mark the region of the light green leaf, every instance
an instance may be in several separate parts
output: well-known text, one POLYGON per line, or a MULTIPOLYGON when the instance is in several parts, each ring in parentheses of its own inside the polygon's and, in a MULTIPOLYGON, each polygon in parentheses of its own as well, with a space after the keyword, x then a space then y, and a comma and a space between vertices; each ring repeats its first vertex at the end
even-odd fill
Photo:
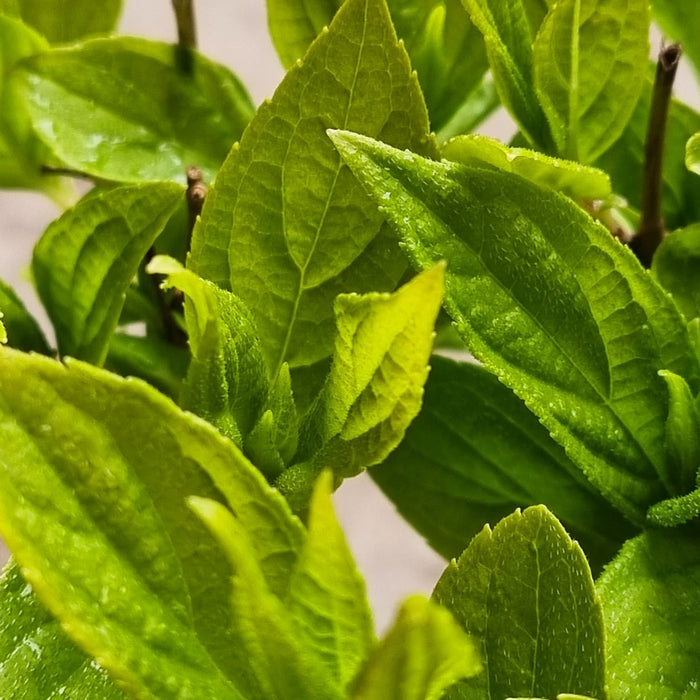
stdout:
POLYGON ((26 23, 31 25, 52 43, 67 43, 88 35, 109 33, 113 30, 120 15, 122 2, 121 0, 66 0, 17 0, 17 7, 19 14, 26 23))
POLYGON ((698 273, 700 262, 700 224, 695 224, 672 233, 662 241, 652 260, 652 273, 660 284, 670 292, 678 306, 688 321, 700 316, 700 281, 698 273))
POLYGON ((450 563, 437 584, 432 597, 452 611, 467 632, 479 640, 486 673, 467 681, 463 681, 444 697, 451 698, 481 697, 494 700, 510 696, 553 696, 560 692, 580 693, 604 698, 605 664, 602 611, 585 557, 577 543, 571 540, 554 516, 542 505, 513 514, 498 523, 492 532, 488 525, 474 539, 459 559, 450 563))
POLYGON ((648 0, 561 0, 552 6, 537 34, 534 44, 534 79, 537 93, 550 124, 559 155, 586 164, 594 161, 620 137, 631 117, 644 85, 649 51, 648 37, 650 20, 648 0))
POLYGON ((528 19, 532 37, 536 37, 540 27, 549 10, 556 0, 521 0, 528 19))
POLYGON ((6 344, 8 339, 7 337, 7 333, 4 325, 1 319, 5 316, 4 315, 0 310, 0 344, 6 344))
POLYGON ((667 37, 681 43, 684 52, 692 63, 697 76, 700 76, 700 49, 697 38, 700 34, 700 16, 697 11, 697 5, 695 0, 650 0, 654 19, 667 37))
POLYGON ((195 228, 189 265, 198 274, 235 293, 253 312, 272 379, 284 361, 293 369, 315 363, 330 355, 334 345, 333 301, 340 292, 392 290, 405 270, 405 260, 398 251, 393 235, 382 231, 382 218, 372 209, 361 187, 343 164, 325 133, 328 127, 348 127, 381 137, 397 146, 431 154, 435 152, 420 91, 404 49, 395 38, 384 0, 349 0, 306 54, 303 62, 291 69, 270 101, 261 106, 238 146, 233 149, 205 203, 202 217, 195 228))
POLYGON ((437 132, 438 141, 442 143, 455 136, 474 132, 500 105, 500 101, 491 77, 487 74, 460 106, 449 121, 437 132))
POLYGON ((647 508, 665 495, 659 475, 666 472, 665 429, 667 394, 657 370, 666 368, 684 377, 692 388, 697 387, 698 363, 682 319, 669 297, 640 266, 634 256, 567 198, 508 173, 428 161, 356 135, 337 133, 333 138, 344 157, 403 238, 406 251, 417 268, 428 268, 441 258, 449 260, 446 288, 446 307, 473 354, 521 397, 592 483, 633 522, 643 524, 647 508))
POLYGON ((696 525, 670 530, 651 530, 628 542, 615 560, 606 570, 597 583, 605 619, 607 658, 607 681, 610 698, 653 698, 657 700, 672 700, 697 697, 697 690, 700 685, 700 642, 697 631, 700 627, 700 555, 696 525))
POLYGON ((399 444, 409 424, 420 410, 434 335, 434 326, 441 304, 444 282, 444 264, 440 264, 417 276, 393 294, 341 295, 336 301, 337 335, 332 367, 322 393, 301 427, 302 442, 296 458, 299 462, 281 475, 275 485, 287 496, 295 512, 302 512, 307 505, 311 485, 322 468, 330 467, 338 480, 356 475, 364 469, 380 462, 399 444))
POLYGON ((463 632, 449 613, 434 603, 419 596, 414 596, 404 602, 393 625, 358 677, 355 689, 349 697, 353 700, 437 700, 442 697, 445 689, 460 679, 478 674, 482 669, 478 653, 472 640, 463 632))
POLYGON ((23 59, 49 49, 48 44, 44 38, 22 22, 18 17, 0 15, 0 160, 2 167, 0 174, 0 186, 7 188, 39 189, 63 204, 71 197, 70 189, 57 177, 43 174, 40 169, 49 152, 33 131, 29 117, 15 86, 9 78, 15 65, 23 59))
MULTIPOLYGON (((9 335, 10 346, 25 351, 33 351, 45 354, 50 354, 50 350, 42 332, 34 318, 28 313, 22 302, 10 286, 0 280, 0 309, 3 315, 3 322, 5 329, 9 335)), ((9 338, 5 336, 5 343, 9 338)))
POLYGON ((472 21, 484 37, 490 66, 496 86, 502 101, 513 117, 530 143, 545 151, 551 151, 553 146, 552 135, 536 95, 533 79, 532 37, 527 15, 522 0, 461 0, 471 16, 472 21))
MULTIPOLYGON (((119 501, 111 485, 110 469, 118 466, 122 473, 135 473, 154 504, 181 561, 188 588, 198 635, 221 668, 237 674, 245 662, 239 639, 224 624, 230 618, 229 569, 219 549, 184 503, 183 493, 218 499, 224 496, 251 537, 261 567, 271 589, 280 596, 287 590, 290 573, 304 540, 304 527, 292 516, 285 501, 231 443, 206 422, 182 411, 142 381, 125 379, 72 360, 67 369, 53 361, 8 350, 0 351, 0 396, 13 407, 8 429, 13 430, 17 421, 25 420, 33 440, 23 438, 33 451, 39 450, 38 441, 48 455, 55 455, 54 469, 75 469, 79 478, 83 473, 78 467, 94 472, 77 491, 98 497, 94 506, 108 514, 119 501), (100 463, 91 450, 94 442, 105 461, 100 463)), ((14 453, 0 462, 25 474, 34 489, 51 488, 40 480, 34 481, 33 472, 14 453)), ((71 566, 60 546, 52 555, 71 566)), ((151 560, 147 557, 136 569, 144 571, 151 560)), ((87 555, 81 566, 95 566, 87 555)), ((0 438, 0 447, 11 450, 4 438, 0 438)), ((147 537, 142 546, 149 548, 152 538, 147 537)), ((53 503, 52 494, 41 503, 53 503)), ((135 477, 128 483, 139 485, 135 477)))
POLYGON ((187 65, 178 65, 178 53, 171 45, 128 37, 92 40, 73 47, 53 50, 26 60, 16 78, 37 134, 66 166, 97 178, 126 182, 173 180, 184 183, 186 168, 194 164, 202 168, 208 181, 213 178, 234 141, 239 138, 254 111, 250 99, 238 79, 226 68, 195 54, 190 54, 187 65))
MULTIPOLYGON (((179 429, 172 424, 160 427, 156 410, 147 421, 149 397, 156 408, 161 397, 144 385, 131 392, 131 385, 84 364, 66 369, 53 360, 5 349, 0 352, 0 529, 35 592, 75 642, 135 694, 171 697, 179 691, 193 697, 242 698, 225 679, 195 633, 195 626, 221 653, 222 637, 211 621, 220 615, 208 567, 221 571, 212 542, 201 542, 202 533, 192 516, 187 516, 179 489, 169 486, 174 474, 197 493, 217 494, 208 479, 169 431, 179 429)), ((196 427, 183 416, 189 442, 197 449, 196 427)))
POLYGON ((422 410, 409 428, 404 439, 383 463, 368 472, 406 519, 447 559, 458 556, 486 522, 495 523, 518 508, 543 503, 554 512, 581 545, 593 568, 598 571, 612 558, 622 543, 637 531, 592 486, 566 456, 564 450, 551 439, 547 431, 517 397, 491 374, 471 363, 460 363, 433 355, 422 410))
POLYGON ((134 336, 117 332, 110 337, 107 357, 104 364, 104 368, 126 377, 130 376, 142 378, 160 391, 176 399, 180 394, 183 381, 190 363, 190 354, 186 348, 178 347, 154 335, 142 336, 134 336))
POLYGON ((697 174, 700 174, 700 133, 697 133, 690 137, 686 145, 685 165, 691 171, 697 174))
POLYGON ((89 195, 51 224, 35 248, 33 260, 33 270, 38 292, 54 325, 61 355, 69 355, 98 364, 104 363, 110 336, 118 323, 126 291, 137 271, 139 264, 162 230, 183 194, 183 188, 170 182, 123 186, 89 195))
POLYGON ((260 569, 248 534, 230 511, 215 501, 193 497, 188 499, 191 508, 199 516, 221 543, 235 573, 232 581, 234 622, 240 627, 247 658, 261 690, 260 698, 266 700, 297 700, 304 698, 340 700, 342 695, 338 686, 328 674, 302 646, 287 606, 271 592, 260 569))
POLYGON ((700 487, 684 495, 660 501, 650 507, 647 514, 647 521, 651 526, 660 527, 675 528, 696 519, 700 516, 700 487))
POLYGON ((441 150, 442 157, 448 160, 469 165, 492 166, 506 172, 511 172, 561 192, 574 199, 603 199, 611 194, 610 177, 603 171, 574 162, 551 157, 530 149, 506 146, 494 139, 478 135, 457 136, 445 144, 441 150))
POLYGON ((291 579, 286 606, 292 616, 297 638, 307 653, 313 654, 338 686, 345 691, 370 654, 374 643, 372 616, 366 594, 365 584, 357 568, 333 509, 331 498, 334 480, 330 471, 324 471, 316 482, 309 509, 308 536, 291 579))
MULTIPOLYGON (((700 220, 700 178, 688 171, 685 164, 686 143, 694 133, 700 131, 700 114, 680 102, 673 100, 669 111, 663 167, 662 200, 665 223, 668 231, 687 226, 700 220)), ((614 192, 624 196, 632 207, 640 209, 641 201, 644 146, 651 100, 652 82, 648 78, 645 88, 623 136, 594 164, 610 174, 614 192)))
POLYGON ((30 586, 22 579, 17 565, 9 563, 4 570, 0 579, 0 698, 34 698, 67 697, 73 700, 90 700, 95 697, 104 700, 122 700, 126 697, 96 662, 92 661, 71 642, 54 619, 40 605, 30 586))
POLYGON ((240 447, 260 414, 268 391, 266 372, 259 342, 252 319, 244 304, 232 294, 199 277, 172 258, 157 256, 146 266, 149 273, 166 275, 164 285, 177 287, 186 294, 185 317, 192 357, 181 401, 182 406, 205 418, 240 447))

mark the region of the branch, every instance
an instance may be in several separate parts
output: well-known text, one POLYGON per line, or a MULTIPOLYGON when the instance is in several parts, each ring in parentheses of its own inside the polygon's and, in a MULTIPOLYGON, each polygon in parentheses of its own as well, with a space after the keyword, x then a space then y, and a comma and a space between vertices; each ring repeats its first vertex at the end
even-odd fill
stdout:
POLYGON ((659 55, 653 90, 651 107, 647 130, 643 171, 642 204, 641 217, 637 233, 630 245, 642 264, 649 268, 654 253, 666 234, 662 209, 662 181, 664 149, 668 114, 675 75, 682 52, 680 45, 672 44, 662 47, 659 55))
POLYGON ((172 0, 172 2, 176 18, 178 37, 178 42, 180 47, 187 50, 193 50, 197 48, 196 29, 193 5, 192 0, 172 0))
POLYGON ((203 173, 198 167, 192 166, 187 169, 186 175, 187 177, 187 183, 186 200, 188 212, 188 223, 187 250, 189 250, 193 229, 197 219, 201 212, 207 193, 207 187, 203 181, 203 173))

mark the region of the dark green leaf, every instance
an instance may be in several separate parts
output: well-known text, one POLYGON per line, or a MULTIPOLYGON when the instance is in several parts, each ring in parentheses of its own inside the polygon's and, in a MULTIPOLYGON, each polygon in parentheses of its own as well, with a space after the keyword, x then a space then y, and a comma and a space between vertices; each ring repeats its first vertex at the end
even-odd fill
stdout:
POLYGON ((686 145, 685 163, 687 168, 696 174, 700 174, 700 133, 697 133, 691 136, 686 145))
POLYGON ((692 388, 697 387, 698 363, 682 319, 669 297, 641 267, 635 257, 568 199, 511 174, 431 161, 395 150, 361 136, 337 133, 333 138, 346 160, 404 239, 405 249, 415 266, 426 269, 442 257, 448 259, 446 307, 474 355, 522 398, 591 482, 634 523, 643 524, 647 508, 665 495, 659 476, 666 473, 665 428, 668 395, 657 371, 666 368, 684 377, 692 388))
POLYGON ((185 169, 194 164, 203 169, 207 180, 212 179, 233 143, 239 137, 252 115, 253 108, 250 99, 238 79, 227 69, 196 54, 190 55, 190 65, 179 66, 177 47, 143 39, 121 37, 92 40, 78 46, 50 51, 25 61, 17 77, 34 126, 39 136, 66 166, 98 178, 126 182, 173 180, 185 183, 185 169))
POLYGON ((67 43, 88 35, 109 33, 113 30, 121 11, 122 0, 54 0, 17 0, 18 11, 23 20, 42 34, 52 43, 67 43))
POLYGON ((487 74, 482 80, 480 84, 470 93, 451 118, 437 133, 438 140, 442 142, 461 134, 466 134, 476 131, 477 127, 489 117, 500 105, 500 100, 492 80, 487 74))
POLYGON ((666 36, 682 44, 683 50, 692 63, 697 75, 700 76, 700 48, 698 44, 698 37, 700 33, 700 15, 695 0, 651 0, 652 13, 654 18, 666 36))
POLYGON ((537 34, 534 44, 534 77, 537 93, 550 124, 559 155, 583 163, 591 163, 610 147, 621 135, 631 117, 644 85, 649 48, 648 41, 650 18, 648 0, 560 0, 552 5, 537 34))
POLYGON ((560 691, 605 697, 605 662, 602 611, 585 557, 576 542, 571 540, 556 519, 542 505, 515 513, 497 524, 493 531, 487 527, 475 537, 457 562, 452 561, 437 584, 433 597, 450 610, 468 633, 478 639, 486 673, 461 682, 444 697, 452 699, 476 697, 497 700, 506 697, 556 696, 560 691))
POLYGON ((700 552, 697 525, 682 528, 649 531, 628 542, 615 560, 606 570, 597 583, 605 619, 607 658, 607 683, 610 698, 653 698, 657 700, 672 700, 696 697, 700 686, 700 598, 700 552))
POLYGON ((109 338, 117 325, 127 290, 138 269, 139 264, 160 233, 183 194, 183 189, 174 183, 153 183, 138 185, 129 185, 91 194, 51 224, 35 248, 33 262, 33 270, 39 294, 54 325, 61 355, 69 355, 98 364, 103 363, 108 350, 109 338))
POLYGON ((487 523, 495 523, 518 508, 543 503, 554 512, 581 544, 594 569, 598 570, 611 559, 623 541, 634 533, 632 526, 596 492, 520 400, 491 374, 470 363, 459 363, 433 355, 422 411, 408 429, 404 440, 382 465, 370 470, 370 474, 403 515, 437 551, 448 559, 459 555, 473 536, 487 523))
POLYGON ((235 293, 251 309, 262 341, 270 378, 275 376, 285 360, 293 368, 318 362, 332 353, 334 329, 332 303, 340 292, 394 289, 405 269, 405 259, 399 253, 393 235, 382 232, 382 217, 370 206, 365 193, 342 162, 325 133, 328 127, 348 126, 423 153, 434 154, 426 112, 415 75, 411 73, 407 55, 396 38, 383 0, 349 0, 299 64, 290 70, 270 102, 262 105, 238 146, 233 149, 205 203, 202 218, 195 227, 190 264, 196 273, 235 293))
POLYGON ((3 323, 8 335, 9 345, 20 350, 38 352, 44 354, 50 354, 50 350, 42 332, 34 318, 29 314, 20 299, 10 287, 0 280, 0 311, 3 315, 3 323))
POLYGON ((465 635, 450 614, 435 603, 415 595, 403 603, 393 625, 358 677, 355 689, 350 695, 351 700, 437 700, 442 697, 445 689, 460 679, 478 674, 482 669, 479 656, 472 639, 465 635))

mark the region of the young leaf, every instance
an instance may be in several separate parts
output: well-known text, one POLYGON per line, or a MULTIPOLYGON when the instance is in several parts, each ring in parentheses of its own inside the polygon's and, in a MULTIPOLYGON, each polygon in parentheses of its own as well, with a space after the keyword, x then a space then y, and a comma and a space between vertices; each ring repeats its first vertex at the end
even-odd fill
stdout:
POLYGON ((697 596, 700 586, 700 557, 696 524, 671 530, 650 530, 627 543, 613 563, 609 565, 597 583, 605 620, 607 659, 607 683, 610 697, 690 698, 696 695, 700 679, 698 660, 700 656, 700 642, 697 632, 700 627, 700 603, 697 596))
POLYGON ((325 132, 328 127, 343 126, 381 137, 396 145, 433 155, 434 148, 418 83, 410 68, 405 51, 395 36, 384 0, 349 0, 336 15, 329 30, 319 37, 300 64, 291 69, 270 101, 261 106, 238 146, 233 149, 206 200, 201 220, 195 228, 189 265, 198 274, 235 293, 251 309, 261 339, 270 377, 274 378, 284 361, 292 368, 314 364, 331 354, 333 346, 333 301, 340 292, 394 289, 406 266, 391 235, 382 230, 382 217, 370 206, 365 193, 342 162, 325 132))
POLYGON ((297 638, 307 652, 313 654, 339 687, 345 690, 369 656, 374 644, 372 616, 366 595, 365 584, 357 569, 341 528, 336 518, 331 500, 333 477, 329 471, 323 471, 315 486, 309 509, 308 536, 291 579, 286 605, 292 616, 297 638))
MULTIPOLYGON (((700 179, 688 171, 685 164, 685 150, 688 139, 700 129, 700 115, 688 106, 673 100, 669 110, 663 168, 662 196, 664 220, 668 231, 687 226, 700 220, 700 179)), ((609 173, 615 192, 624 196, 632 207, 639 210, 641 203, 642 181, 645 141, 651 101, 652 81, 647 79, 644 90, 627 127, 621 138, 596 162, 596 166, 609 173)))
POLYGON ((516 696, 529 697, 534 696, 551 697, 563 691, 601 697, 605 694, 605 664, 602 611, 585 557, 577 543, 571 540, 554 516, 542 505, 509 515, 492 530, 487 525, 458 559, 450 563, 437 584, 433 597, 451 611, 467 632, 479 640, 486 673, 460 683, 446 698, 480 697, 497 699, 516 696))
POLYGON ((185 317, 192 357, 181 401, 182 406, 205 418, 240 447, 260 414, 268 389, 265 366, 256 332, 248 310, 234 295, 197 276, 172 258, 157 255, 146 268, 149 273, 166 275, 164 285, 177 287, 186 294, 185 317))
POLYGON ((99 665, 85 656, 62 631, 58 622, 40 605, 29 584, 21 577, 18 566, 11 561, 5 568, 0 579, 0 698, 44 698, 64 696, 77 700, 89 700, 94 697, 103 700, 125 700, 126 696, 111 680, 99 665))
POLYGON ((476 675, 482 670, 479 655, 471 638, 464 634, 451 615, 435 603, 415 595, 404 602, 392 627, 371 657, 357 679, 354 690, 350 695, 351 700, 437 700, 442 697, 446 689, 460 679, 476 675))
POLYGON ((175 49, 166 44, 128 37, 92 40, 73 47, 53 50, 26 60, 17 76, 22 95, 38 135, 67 167, 104 179, 125 182, 173 180, 184 183, 186 168, 194 163, 204 171, 206 180, 212 179, 233 143, 239 137, 252 115, 253 107, 243 86, 229 70, 196 54, 190 54, 191 64, 179 66, 175 49))
POLYGON ((409 428, 403 441, 382 464, 368 472, 402 514, 428 541, 431 546, 448 559, 459 555, 485 522, 495 523, 518 508, 543 503, 557 516, 580 543, 594 570, 598 570, 612 558, 624 541, 636 531, 590 484, 524 404, 493 375, 474 364, 433 356, 422 409, 409 428))
POLYGON ((97 3, 92 0, 35 0, 17 0, 18 13, 26 23, 32 26, 52 43, 67 43, 89 35, 110 33, 114 28, 121 12, 122 0, 101 0, 97 3))
MULTIPOLYGON (((149 439, 136 434, 143 429, 125 383, 121 394, 104 396, 109 380, 99 383, 102 374, 88 366, 67 370, 53 360, 5 349, 0 354, 0 481, 0 524, 3 536, 21 565, 23 575, 72 639, 135 694, 169 696, 179 689, 196 697, 242 698, 222 675, 196 635, 194 625, 212 621, 198 617, 211 615, 212 582, 196 571, 197 566, 216 564, 213 543, 201 543, 193 517, 183 528, 184 510, 179 490, 167 489, 165 471, 175 465, 154 459, 154 449, 166 461, 168 452, 178 455, 179 467, 188 460, 171 437, 157 441, 156 415, 149 422, 149 439), (156 505, 152 490, 160 495, 156 505), (196 605, 198 620, 192 616, 196 605)), ((198 491, 215 492, 198 469, 195 480, 179 475, 198 491)))
MULTIPOLYGON (((0 396, 12 407, 10 428, 23 417, 32 430, 27 442, 36 452, 39 440, 48 454, 55 455, 54 470, 84 467, 95 473, 79 491, 97 494, 96 508, 108 514, 115 510, 114 489, 109 487, 111 462, 115 460, 126 473, 135 473, 126 483, 143 485, 156 508, 181 561, 191 601, 197 634, 221 668, 234 672, 239 667, 240 641, 221 624, 230 617, 230 599, 227 580, 230 571, 218 548, 184 504, 183 493, 212 498, 225 497, 252 538, 261 567, 271 589, 281 596, 287 589, 290 573, 304 539, 303 527, 291 514, 285 501, 231 443, 204 421, 184 412, 152 388, 136 379, 125 380, 83 363, 71 361, 67 369, 53 361, 4 349, 0 354, 0 396), (88 450, 94 441, 109 461, 102 463, 88 450), (106 487, 89 488, 98 478, 107 480, 106 487)), ((2 462, 32 479, 28 466, 16 454, 2 462)), ((38 479, 32 489, 49 489, 38 479)), ((135 568, 142 572, 150 558, 135 568)), ((54 557, 65 557, 65 552, 52 552, 54 557)), ((146 538, 143 546, 149 548, 152 538, 146 538)), ((0 446, 8 444, 2 437, 0 446)))
POLYGON ((491 71, 502 102, 508 109, 531 144, 549 152, 553 145, 551 133, 535 92, 532 74, 533 70, 532 37, 528 20, 522 0, 462 0, 471 17, 472 21, 484 36, 491 71))
POLYGON ((448 160, 469 165, 492 166, 501 170, 514 173, 540 184, 562 192, 573 199, 603 199, 611 194, 610 178, 606 173, 598 169, 551 157, 530 149, 505 146, 496 140, 479 135, 457 136, 445 144, 441 150, 442 157, 448 160))
POLYGON ((109 339, 118 322, 126 291, 141 261, 158 236, 183 194, 182 187, 171 182, 124 186, 90 194, 51 224, 35 248, 33 260, 33 270, 38 292, 54 325, 61 355, 69 355, 100 365, 107 354, 109 339))
POLYGON ((631 117, 644 85, 649 51, 648 38, 650 18, 648 0, 560 0, 551 7, 539 30, 534 43, 534 80, 538 96, 549 121, 559 155, 571 160, 592 163, 620 137, 631 117))
POLYGON ((301 698, 317 698, 321 700, 341 700, 342 694, 339 687, 328 673, 302 645, 297 631, 293 626, 290 613, 282 601, 271 592, 260 569, 248 535, 231 512, 215 501, 193 497, 189 499, 190 506, 221 543, 235 573, 232 581, 234 624, 240 627, 247 658, 262 694, 256 697, 272 700, 297 700, 301 698))
POLYGON ((700 33, 700 16, 697 11, 695 0, 651 0, 652 13, 655 20, 665 35, 682 44, 683 50, 692 63, 695 69, 696 75, 700 75, 700 48, 696 39, 700 33))
POLYGON ((444 263, 424 272, 392 294, 340 295, 336 301, 337 335, 332 367, 322 393, 301 428, 302 442, 296 457, 299 462, 281 475, 275 485, 288 497, 296 513, 306 508, 311 485, 322 468, 329 466, 340 480, 358 474, 364 469, 380 462, 399 444, 407 427, 420 410, 434 335, 433 330, 442 299, 444 280, 444 263))
POLYGON ((700 133, 697 133, 690 137, 686 145, 685 163, 687 168, 696 174, 700 174, 700 133))
POLYGON ((700 224, 696 224, 674 232, 663 239, 652 260, 652 273, 660 284, 670 292, 678 306, 688 321, 700 316, 700 280, 697 273, 700 262, 700 224))
POLYGON ((0 172, 0 186, 7 188, 33 188, 41 190, 62 204, 70 198, 70 191, 59 178, 42 174, 41 167, 49 151, 36 136, 31 126, 29 116, 16 89, 10 80, 11 71, 22 59, 47 50, 48 44, 45 39, 16 17, 0 15, 0 160, 3 166, 0 172))
POLYGON ((406 251, 416 267, 427 268, 441 258, 448 259, 446 307, 474 355, 522 398, 587 477, 632 522, 643 524, 647 508, 665 495, 659 475, 666 473, 665 432, 667 393, 656 371, 666 368, 684 377, 692 388, 698 385, 698 364, 683 321, 670 298, 641 267, 633 256, 570 200, 511 174, 425 160, 357 135, 337 132, 333 138, 344 157, 403 238, 406 251))
POLYGON ((44 354, 50 354, 50 350, 42 332, 34 318, 29 314, 20 299, 10 287, 0 280, 0 309, 3 314, 3 323, 9 335, 9 343, 11 347, 26 351, 33 351, 44 354))

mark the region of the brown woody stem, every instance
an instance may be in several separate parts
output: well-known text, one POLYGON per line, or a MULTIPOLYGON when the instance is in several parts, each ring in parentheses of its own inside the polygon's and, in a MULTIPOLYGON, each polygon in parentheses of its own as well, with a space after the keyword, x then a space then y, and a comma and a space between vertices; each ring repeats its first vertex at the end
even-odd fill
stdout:
POLYGON ((682 52, 680 45, 672 44, 661 48, 659 55, 653 90, 651 107, 646 135, 643 174, 641 217, 637 233, 630 245, 642 264, 649 268, 654 253, 665 236, 665 228, 662 209, 662 184, 663 162, 667 120, 675 75, 682 52))

